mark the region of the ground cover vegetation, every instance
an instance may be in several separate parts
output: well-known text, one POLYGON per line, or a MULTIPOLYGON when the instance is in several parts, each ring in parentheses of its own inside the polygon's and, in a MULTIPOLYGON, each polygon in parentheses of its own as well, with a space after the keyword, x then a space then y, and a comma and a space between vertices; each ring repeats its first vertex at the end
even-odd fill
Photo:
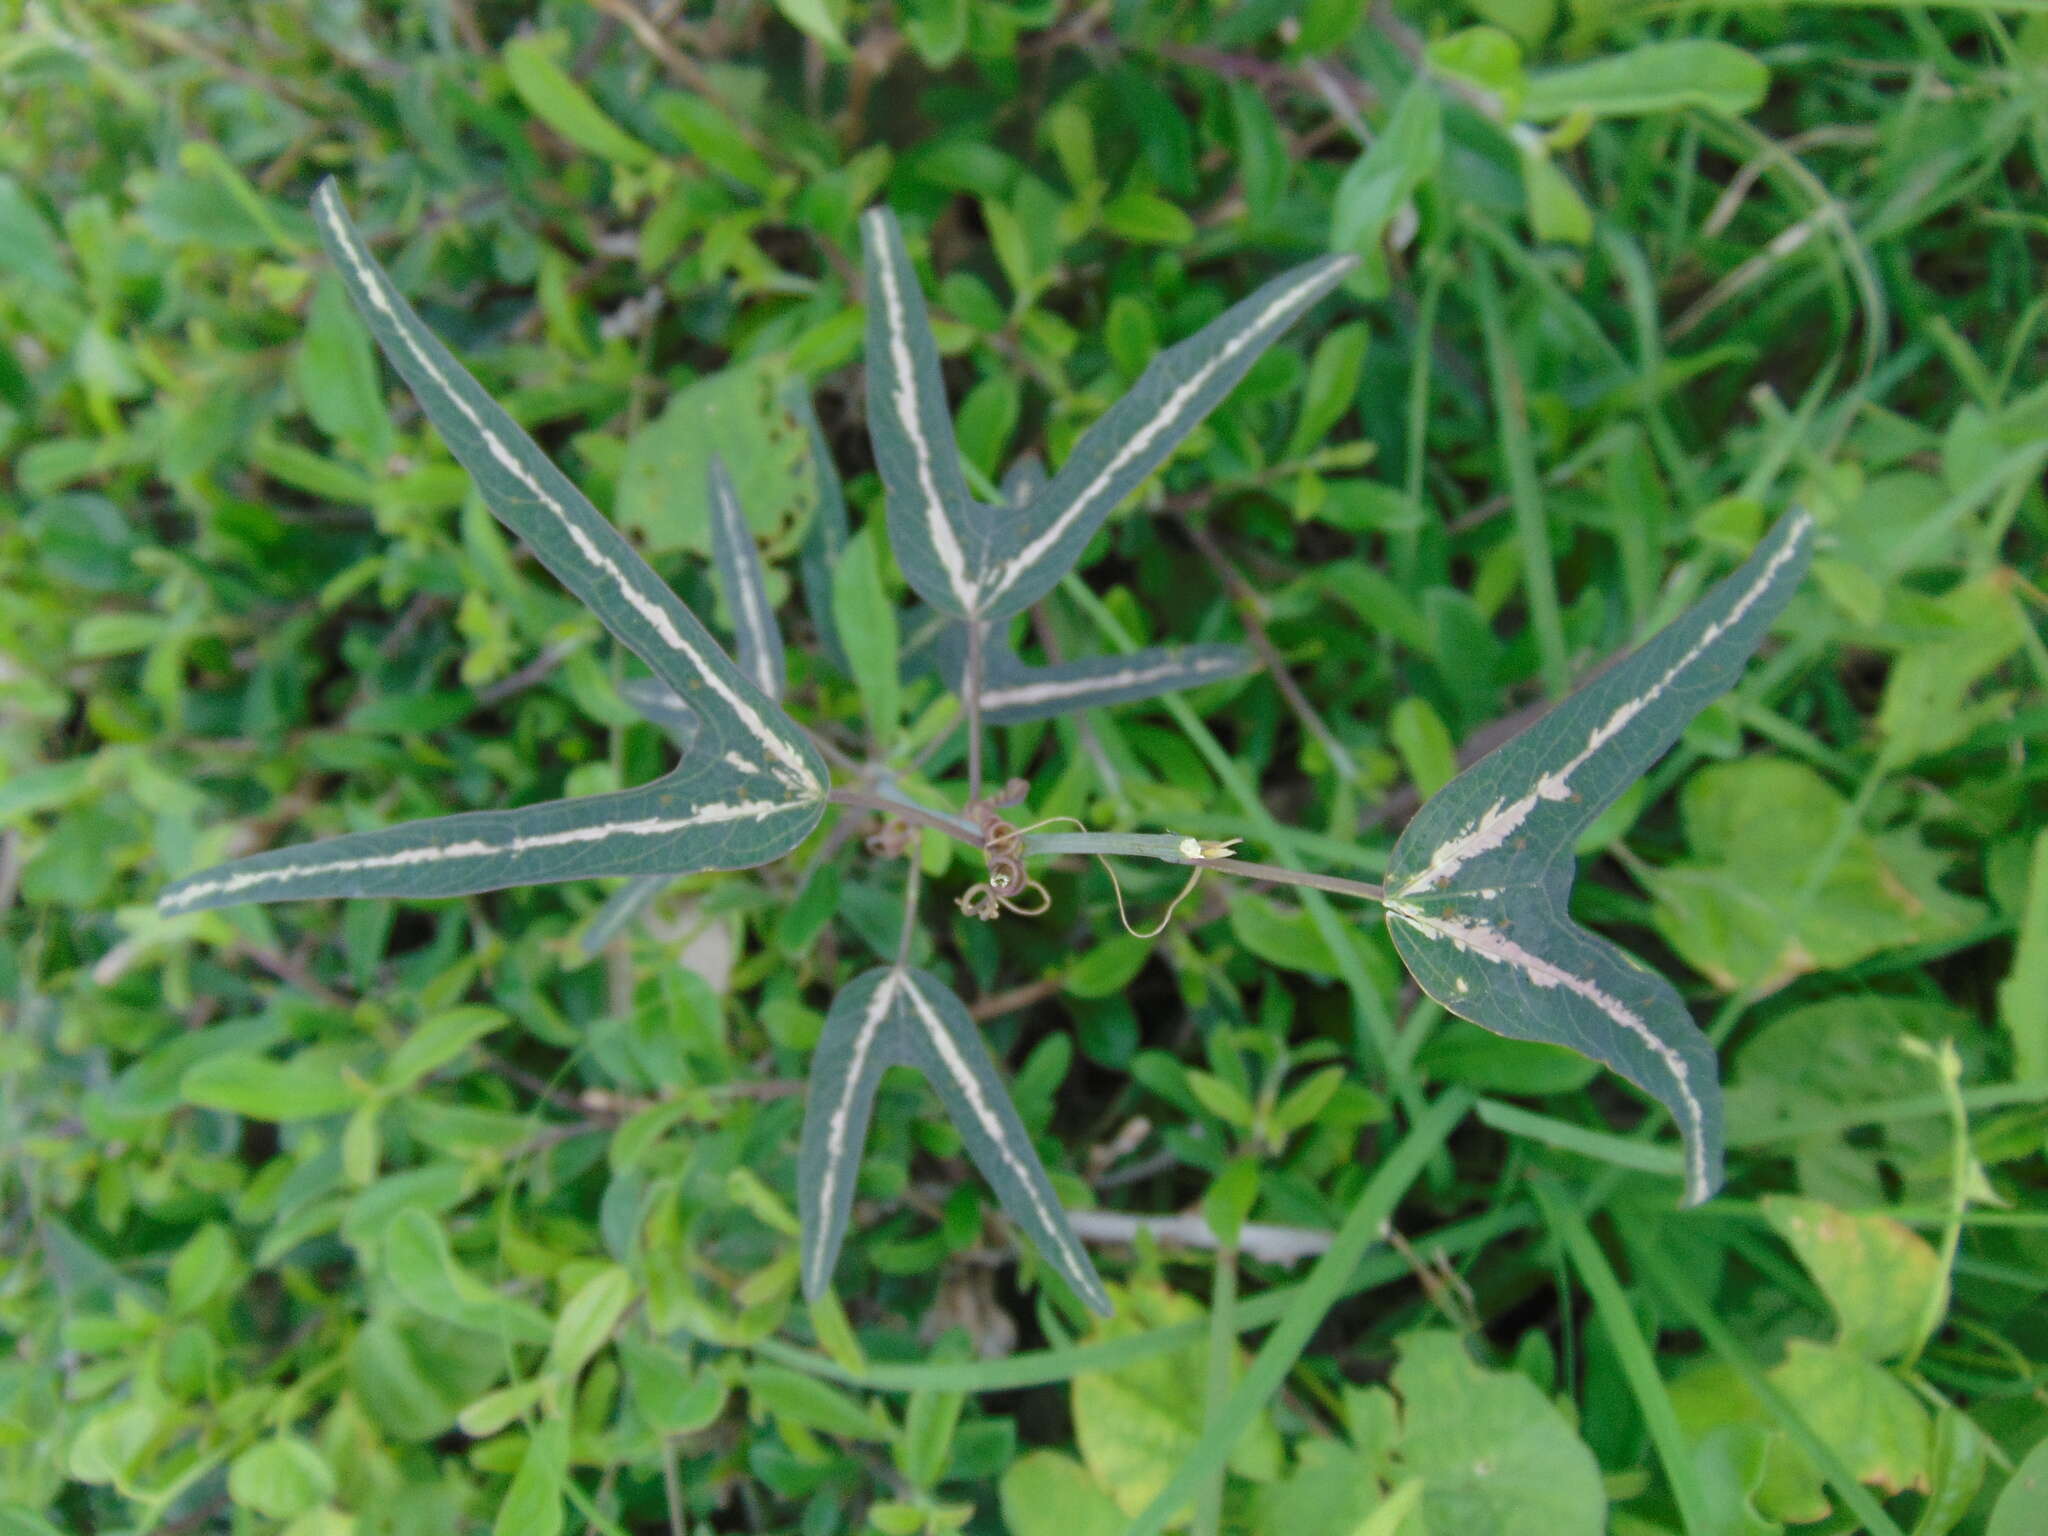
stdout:
POLYGON ((0 1221, 0 1527, 4 1530, 1194 1531, 2033 1531, 2045 1517, 2039 1190, 2048 1097, 2048 849, 2031 746, 2043 723, 2039 190, 2048 147, 2048 21, 2010 11, 1486 5, 595 4, 549 8, 25 7, 0 69, 20 131, 0 151, 0 583, 0 1221))

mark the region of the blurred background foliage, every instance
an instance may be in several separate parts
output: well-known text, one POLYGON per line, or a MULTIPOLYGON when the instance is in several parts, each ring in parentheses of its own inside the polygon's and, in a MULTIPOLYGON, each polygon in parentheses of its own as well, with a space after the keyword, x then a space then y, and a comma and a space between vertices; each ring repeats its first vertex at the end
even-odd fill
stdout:
MULTIPOLYGON (((1644 5, 1635 0, 614 0, 175 4, 13 0, 0 57, 0 1218, 0 1530, 347 1533, 797 1531, 1116 1533, 1195 1459, 1197 1529, 1304 1535, 2048 1530, 2048 1217, 2048 840, 2043 840, 2043 172, 2048 169, 2048 18, 2033 6, 1644 5), (957 773, 959 738, 933 679, 836 662, 796 582, 818 482, 778 392, 809 389, 860 527, 880 510, 861 419, 857 212, 880 199, 901 212, 933 298, 965 455, 992 478, 1025 451, 1054 460, 1145 363, 1292 260, 1350 248, 1364 268, 1268 357, 1015 638, 1036 657, 1144 640, 1252 639, 1269 670, 1189 697, 996 733, 994 773, 1030 779, 1030 813, 1220 837, 1369 876, 1420 794, 1683 604, 1795 501, 1825 521, 1823 557, 1762 661, 1589 840, 1578 911, 1681 982, 1722 1048, 1732 1090, 1730 1190, 1682 1215, 1669 1123, 1577 1058, 1482 1035, 1406 987, 1373 912, 1346 912, 1341 951, 1301 902, 1213 884, 1155 941, 1126 937, 1093 865, 1050 871, 1051 915, 980 926, 948 905, 973 873, 930 848, 921 957, 969 998, 1122 1304, 1098 1329, 1045 1294, 917 1084, 884 1090, 833 1306, 797 1303, 792 1191, 802 1072, 834 986, 894 950, 899 874, 841 826, 780 867, 684 880, 594 962, 574 942, 606 891, 588 882, 441 903, 310 903, 161 920, 162 882, 226 855, 416 817, 640 783, 668 748, 617 699, 615 648, 493 522, 380 362, 315 253, 306 197, 331 172, 422 314, 709 618, 703 454, 726 454, 783 603, 795 714, 838 743, 957 773), (1257 1329, 1309 1315, 1294 1282, 1431 1097, 1479 1096, 1227 1462, 1199 1439, 1257 1329)), ((1158 908, 1175 880, 1134 870, 1134 901, 1158 908)))

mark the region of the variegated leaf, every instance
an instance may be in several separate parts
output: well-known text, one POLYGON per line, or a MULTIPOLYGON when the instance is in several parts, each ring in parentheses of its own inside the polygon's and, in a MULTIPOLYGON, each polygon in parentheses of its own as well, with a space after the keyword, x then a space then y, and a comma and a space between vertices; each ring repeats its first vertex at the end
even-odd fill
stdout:
POLYGON ((673 689, 655 679, 629 679, 618 685, 619 694, 626 704, 662 730, 683 754, 689 753, 699 733, 700 717, 673 689))
POLYGON ((813 1059, 799 1167, 799 1201, 803 1227, 802 1271, 805 1294, 814 1299, 826 1290, 848 1222, 858 1167, 877 1089, 885 1071, 896 1064, 917 1066, 932 1083, 972 1158, 1009 1216, 1026 1232, 1048 1264, 1087 1305, 1106 1316, 1110 1309, 1106 1292, 1069 1222, 966 1007, 939 979, 917 968, 885 967, 866 972, 842 989, 833 1002, 813 1059))
MULTIPOLYGON (((983 653, 982 719, 990 724, 1018 724, 1091 708, 1108 707, 1243 675, 1257 666, 1250 651, 1227 643, 1148 648, 1122 656, 1096 657, 1037 666, 1026 663, 992 634, 983 653)), ((961 625, 949 625, 937 638, 937 655, 956 694, 963 688, 967 646, 961 625)))
POLYGON ((831 573, 850 536, 842 483, 808 392, 797 381, 785 388, 784 403, 801 423, 807 435, 818 495, 816 509, 799 554, 799 575, 806 607, 830 656, 845 671, 849 666, 833 613, 831 573))
POLYGON ((1333 255, 1304 264, 1270 282, 1196 334, 1156 356, 1130 390, 1088 430, 1048 485, 1032 494, 1020 517, 1003 519, 997 556, 978 589, 979 613, 992 621, 1020 612, 1049 590, 1075 562, 1106 515, 1162 464, 1193 429, 1229 393, 1268 346, 1352 269, 1356 258, 1333 255))
POLYGON ((972 497, 966 485, 925 302, 894 214, 877 206, 862 219, 867 295, 866 375, 870 436, 886 494, 888 531, 900 568, 912 588, 936 607, 958 618, 979 613, 992 547, 995 513, 972 497))
POLYGON ((1022 509, 1044 490, 1048 478, 1043 462, 1034 454, 1025 454, 1016 461, 1005 474, 1001 483, 1004 504, 1007 509, 1014 512, 1022 509))
POLYGON ((634 790, 508 810, 465 813, 337 837, 241 859, 175 883, 158 898, 167 915, 243 903, 326 897, 439 898, 549 881, 751 867, 779 857, 801 842, 823 815, 823 800, 743 799, 733 772, 688 772, 688 764, 665 778, 634 790))
POLYGON ((1457 777, 1422 808, 1394 847, 1387 873, 1387 919, 1396 947, 1422 987, 1450 1011, 1503 1035, 1568 1046, 1609 1066, 1664 1105, 1678 1122, 1685 1141, 1687 1203, 1706 1200, 1720 1184, 1723 1149, 1722 1105, 1716 1056, 1671 984, 1617 948, 1573 923, 1568 910, 1576 841, 1594 819, 1661 756, 1699 709, 1730 687, 1805 573, 1814 533, 1811 516, 1798 511, 1780 521, 1743 566, 1644 646, 1558 705, 1534 725, 1457 777))
POLYGON ((681 601, 424 326, 371 255, 329 180, 315 196, 316 226, 359 312, 495 515, 520 535, 555 575, 663 680, 697 710, 719 760, 746 776, 752 797, 787 801, 816 800, 824 794, 826 771, 810 742, 788 717, 740 673, 681 601))
POLYGON ((779 702, 784 694, 785 662, 783 641, 768 594, 764 566, 723 460, 714 454, 708 473, 708 497, 712 511, 712 547, 721 587, 735 627, 736 653, 741 671, 770 699, 779 702))
POLYGON ((641 655, 675 697, 662 705, 667 727, 696 747, 675 771, 655 783, 620 793, 509 810, 465 813, 258 855, 176 882, 158 899, 162 911, 176 913, 247 902, 338 896, 447 897, 521 884, 611 875, 649 875, 752 866, 780 856, 806 837, 822 816, 827 774, 815 748, 781 710, 743 677, 679 600, 425 328, 371 256, 329 181, 316 197, 316 222, 354 303, 492 509, 621 640, 641 655))

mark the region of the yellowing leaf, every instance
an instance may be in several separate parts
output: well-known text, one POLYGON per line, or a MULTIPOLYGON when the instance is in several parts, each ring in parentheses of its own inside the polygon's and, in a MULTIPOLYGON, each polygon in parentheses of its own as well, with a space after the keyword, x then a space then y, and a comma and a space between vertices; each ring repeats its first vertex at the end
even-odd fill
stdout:
POLYGON ((1793 1248, 1833 1306, 1840 1325, 1839 1343, 1872 1360, 1888 1360, 1907 1353, 1920 1343, 1920 1326, 1929 1296, 1937 1287, 1946 1292, 1946 1278, 1934 1248, 1903 1224, 1883 1215, 1851 1215, 1816 1200, 1772 1195, 1763 1202, 1768 1219, 1793 1248))

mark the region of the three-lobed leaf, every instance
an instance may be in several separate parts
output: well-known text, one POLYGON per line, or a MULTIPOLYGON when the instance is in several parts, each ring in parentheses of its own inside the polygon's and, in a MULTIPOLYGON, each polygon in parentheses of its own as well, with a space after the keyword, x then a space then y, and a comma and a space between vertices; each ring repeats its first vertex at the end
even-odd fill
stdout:
POLYGON ((1422 808, 1395 845, 1387 872, 1387 921, 1396 946, 1418 983, 1448 1010, 1505 1036, 1564 1045, 1605 1063, 1663 1104, 1678 1121, 1685 1141, 1687 1203, 1708 1199, 1722 1180, 1723 1116, 1717 1057, 1669 982, 1569 918, 1575 842, 1597 816, 1662 755, 1697 711, 1728 688, 1798 584, 1809 562, 1814 524, 1809 514, 1797 512, 1782 519, 1744 564, 1665 630, 1454 780, 1422 808))
POLYGON ((421 323, 348 220, 331 180, 316 196, 316 223, 357 309, 495 515, 515 532, 616 637, 636 652, 697 718, 697 749, 667 777, 636 790, 515 810, 466 813, 254 856, 176 883, 159 897, 162 911, 179 913, 243 902, 330 896, 443 897, 530 883, 609 875, 671 874, 761 864, 796 847, 822 817, 827 774, 815 748, 780 708, 737 668, 669 588, 421 323))

